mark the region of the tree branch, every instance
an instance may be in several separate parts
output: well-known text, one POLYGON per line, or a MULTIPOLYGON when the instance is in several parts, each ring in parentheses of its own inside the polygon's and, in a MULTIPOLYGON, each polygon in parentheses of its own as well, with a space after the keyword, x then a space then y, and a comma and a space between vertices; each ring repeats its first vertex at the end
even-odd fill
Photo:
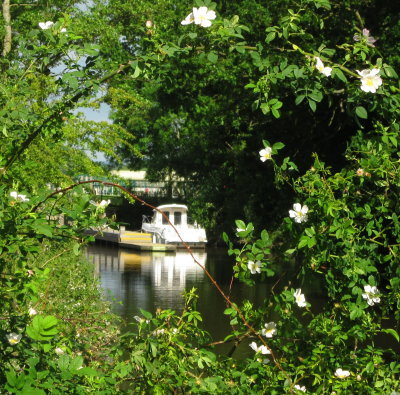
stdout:
MULTIPOLYGON (((65 111, 74 107, 81 97, 89 94, 95 84, 94 82, 87 87, 82 89, 76 93, 70 98, 62 102, 55 106, 56 108, 49 117, 48 117, 30 134, 27 137, 8 160, 4 167, 0 169, 0 176, 5 174, 13 164, 41 133, 45 128, 55 121, 59 120, 63 115, 65 111)), ((130 61, 125 64, 121 64, 117 69, 97 81, 96 84, 101 84, 107 81, 123 71, 131 65, 132 61, 130 61)))

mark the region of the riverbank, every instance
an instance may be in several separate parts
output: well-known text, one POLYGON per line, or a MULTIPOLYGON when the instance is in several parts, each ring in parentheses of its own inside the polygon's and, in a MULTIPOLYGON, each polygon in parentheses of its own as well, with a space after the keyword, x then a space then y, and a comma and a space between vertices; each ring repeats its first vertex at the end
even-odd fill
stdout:
POLYGON ((93 265, 82 255, 78 254, 72 243, 45 243, 33 262, 29 262, 29 269, 17 268, 11 260, 9 270, 15 275, 2 285, 19 289, 19 298, 14 301, 14 315, 7 319, 7 311, 2 308, 0 336, 3 340, 0 344, 0 389, 13 393, 45 395, 48 391, 59 394, 96 392, 105 388, 112 389, 116 385, 110 377, 108 383, 104 383, 105 378, 110 372, 114 364, 119 335, 120 319, 110 311, 110 304, 104 300, 98 278, 95 274, 93 265))

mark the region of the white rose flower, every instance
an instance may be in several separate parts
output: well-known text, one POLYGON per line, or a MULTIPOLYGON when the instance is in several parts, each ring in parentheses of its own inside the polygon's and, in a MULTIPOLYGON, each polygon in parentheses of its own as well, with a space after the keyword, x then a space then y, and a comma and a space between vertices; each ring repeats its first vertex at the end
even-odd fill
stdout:
POLYGON ((307 304, 306 303, 304 294, 302 294, 301 289, 296 289, 296 291, 294 293, 295 300, 296 304, 300 307, 306 307, 307 304))
POLYGON ((346 377, 350 376, 350 372, 346 370, 341 370, 343 369, 339 368, 335 371, 335 376, 342 379, 342 378, 346 378, 346 377))
POLYGON ((252 274, 260 273, 261 272, 261 268, 262 264, 260 261, 252 262, 254 261, 249 261, 248 264, 248 268, 252 274))
POLYGON ((22 335, 21 334, 17 334, 12 332, 12 333, 7 334, 6 337, 10 345, 15 345, 19 343, 22 337, 22 335))
POLYGON ((214 20, 216 17, 215 11, 211 10, 208 10, 208 8, 204 6, 198 8, 194 7, 192 13, 191 13, 180 23, 183 25, 187 25, 193 23, 194 23, 203 27, 208 27, 212 25, 211 20, 214 20))
POLYGON ((272 322, 270 322, 263 325, 266 327, 261 330, 261 334, 266 337, 268 338, 272 338, 276 333, 277 331, 276 327, 276 323, 272 322))
POLYGON ((271 353, 265 345, 257 346, 258 345, 254 342, 251 342, 249 346, 257 353, 262 353, 260 354, 266 355, 271 353))
POLYGON ((366 285, 365 284, 364 289, 365 293, 362 294, 362 297, 367 300, 368 305, 372 306, 376 303, 378 303, 380 302, 379 291, 376 286, 366 285))
POLYGON ((89 202, 98 208, 104 208, 108 206, 111 202, 111 200, 103 200, 100 202, 91 201, 89 202))
POLYGON ((315 66, 317 70, 326 76, 330 76, 332 71, 332 68, 328 67, 325 67, 323 63, 319 57, 316 57, 316 64, 315 66))
POLYGON ((37 314, 37 311, 33 308, 29 308, 29 311, 28 312, 30 316, 33 316, 37 314))
POLYGON ((48 22, 41 22, 38 24, 41 29, 43 30, 47 30, 51 28, 54 24, 54 22, 50 21, 46 21, 48 22))
POLYGON ((10 193, 10 197, 18 201, 26 202, 29 201, 29 198, 26 197, 26 195, 20 194, 17 193, 19 192, 13 191, 11 192, 10 193))
POLYGON ((58 347, 56 348, 54 349, 56 350, 54 350, 57 355, 62 355, 64 354, 64 350, 58 347))
POLYGON ((377 93, 376 92, 376 91, 382 84, 383 83, 381 78, 379 74, 380 73, 380 69, 375 68, 371 69, 372 70, 366 69, 361 71, 357 71, 361 78, 361 89, 365 92, 377 93))
POLYGON ((259 151, 260 159, 263 162, 267 161, 265 160, 270 160, 272 157, 271 152, 272 154, 272 149, 271 147, 267 147, 259 151))
POLYGON ((295 219, 293 220, 297 223, 306 222, 308 218, 307 214, 309 209, 307 205, 301 206, 301 204, 296 202, 293 206, 293 210, 289 210, 289 216, 295 219))

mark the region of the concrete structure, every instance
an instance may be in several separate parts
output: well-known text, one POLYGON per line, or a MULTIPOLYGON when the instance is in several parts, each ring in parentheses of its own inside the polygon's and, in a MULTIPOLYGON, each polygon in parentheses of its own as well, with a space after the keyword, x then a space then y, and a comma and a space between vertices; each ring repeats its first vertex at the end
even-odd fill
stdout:
POLYGON ((86 233, 92 235, 96 240, 108 242, 115 244, 121 247, 128 248, 140 251, 148 251, 171 252, 176 251, 176 247, 172 245, 153 243, 151 234, 140 232, 126 231, 122 225, 118 231, 110 228, 98 229, 100 230, 93 229, 87 230, 86 233))

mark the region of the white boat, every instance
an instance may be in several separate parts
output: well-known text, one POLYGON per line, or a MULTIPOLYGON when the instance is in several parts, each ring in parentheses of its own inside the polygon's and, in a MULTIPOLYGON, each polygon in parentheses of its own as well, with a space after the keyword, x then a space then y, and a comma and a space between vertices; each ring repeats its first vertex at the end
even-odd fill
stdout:
POLYGON ((180 204, 166 204, 157 207, 151 219, 143 215, 142 227, 142 231, 153 234, 153 243, 172 244, 178 247, 184 247, 183 241, 192 248, 204 248, 207 242, 207 239, 205 230, 196 224, 190 224, 188 218, 188 209, 186 205, 180 204), (175 228, 172 227, 167 220, 166 216, 175 228), (162 211, 166 217, 162 216, 162 211))

